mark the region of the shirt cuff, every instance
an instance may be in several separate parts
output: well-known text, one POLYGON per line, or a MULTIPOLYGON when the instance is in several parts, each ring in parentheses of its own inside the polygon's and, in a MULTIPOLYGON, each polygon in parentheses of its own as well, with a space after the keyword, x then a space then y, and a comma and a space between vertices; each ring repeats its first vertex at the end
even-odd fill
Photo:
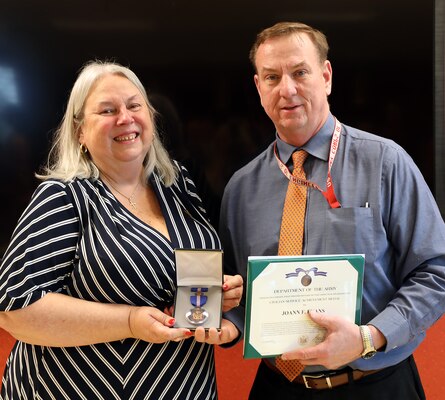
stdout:
POLYGON ((413 337, 410 332, 410 327, 408 321, 393 307, 388 307, 366 324, 372 325, 379 329, 385 337, 387 342, 386 347, 384 350, 386 352, 390 351, 406 344, 413 340, 413 337))

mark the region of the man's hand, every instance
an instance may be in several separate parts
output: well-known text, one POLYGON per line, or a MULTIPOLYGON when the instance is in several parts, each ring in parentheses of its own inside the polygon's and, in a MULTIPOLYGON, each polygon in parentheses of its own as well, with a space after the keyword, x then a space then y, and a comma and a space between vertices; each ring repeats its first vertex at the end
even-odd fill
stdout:
POLYGON ((327 315, 322 313, 310 312, 309 315, 314 322, 326 329, 326 336, 323 342, 315 346, 307 348, 295 350, 283 353, 282 359, 297 359, 304 365, 321 365, 328 369, 337 369, 360 357, 363 350, 363 344, 358 325, 355 324, 341 317, 327 315))

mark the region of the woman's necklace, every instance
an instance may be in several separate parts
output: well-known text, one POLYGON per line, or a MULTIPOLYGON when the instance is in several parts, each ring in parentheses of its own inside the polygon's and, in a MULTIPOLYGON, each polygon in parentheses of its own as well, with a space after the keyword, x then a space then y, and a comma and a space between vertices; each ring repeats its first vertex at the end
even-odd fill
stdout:
POLYGON ((132 193, 129 197, 124 194, 120 191, 112 184, 111 180, 107 175, 102 172, 102 174, 108 179, 106 179, 110 185, 115 191, 128 200, 129 203, 135 211, 137 210, 136 201, 135 203, 134 196, 136 195, 137 189, 138 189, 140 185, 140 181, 138 179, 138 182, 135 188, 132 193))

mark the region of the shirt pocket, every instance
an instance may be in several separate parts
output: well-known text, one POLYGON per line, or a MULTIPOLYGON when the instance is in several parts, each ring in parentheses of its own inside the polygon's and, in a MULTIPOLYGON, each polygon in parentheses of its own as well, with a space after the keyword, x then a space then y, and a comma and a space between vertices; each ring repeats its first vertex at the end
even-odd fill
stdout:
POLYGON ((327 210, 325 232, 325 246, 326 254, 365 254, 366 261, 368 262, 374 259, 375 251, 375 237, 373 223, 373 209, 365 207, 356 207, 354 208, 340 208, 327 210))

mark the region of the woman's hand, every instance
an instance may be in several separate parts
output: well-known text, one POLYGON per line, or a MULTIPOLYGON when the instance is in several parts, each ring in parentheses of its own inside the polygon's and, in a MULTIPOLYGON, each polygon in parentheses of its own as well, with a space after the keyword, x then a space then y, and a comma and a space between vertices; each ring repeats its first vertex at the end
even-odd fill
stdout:
POLYGON ((224 283, 222 287, 223 289, 223 306, 222 308, 223 312, 227 312, 233 308, 239 306, 242 297, 243 291, 243 278, 239 275, 224 275, 224 283))
POLYGON ((44 297, 24 308, 12 311, 0 313, 0 326, 5 329, 14 337, 22 342, 44 346, 58 347, 79 346, 110 342, 131 337, 154 343, 163 343, 169 341, 179 341, 193 336, 192 332, 185 328, 172 328, 176 321, 171 316, 153 307, 139 307, 121 304, 106 304, 74 298, 63 294, 49 293, 44 297))
POLYGON ((153 307, 130 307, 128 318, 128 326, 131 337, 143 340, 147 342, 156 343, 163 343, 169 341, 180 341, 192 337, 193 333, 189 329, 183 328, 172 328, 176 320, 169 315, 153 307))
POLYGON ((219 345, 230 342, 234 341, 239 335, 239 331, 233 323, 225 319, 222 319, 221 324, 221 329, 211 328, 206 330, 202 327, 196 328, 194 336, 196 341, 210 344, 219 345))

